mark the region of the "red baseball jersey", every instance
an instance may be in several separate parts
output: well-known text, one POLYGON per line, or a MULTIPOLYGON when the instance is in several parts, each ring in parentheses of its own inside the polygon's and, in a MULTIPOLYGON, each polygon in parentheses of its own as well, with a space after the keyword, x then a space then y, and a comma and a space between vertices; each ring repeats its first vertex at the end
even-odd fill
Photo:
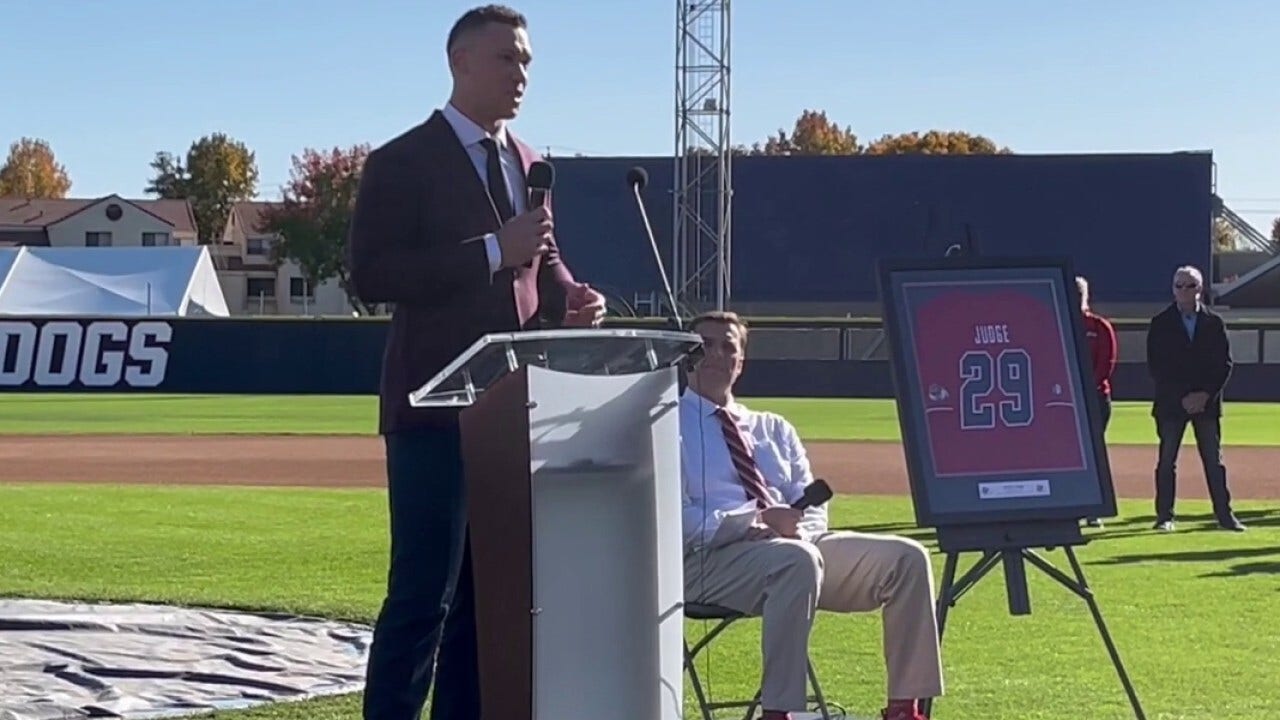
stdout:
POLYGON ((937 476, 1071 471, 1085 468, 1085 451, 1071 378, 1058 317, 1052 305, 1052 287, 1048 282, 1012 283, 995 282, 970 289, 950 287, 934 292, 914 293, 921 301, 913 304, 912 331, 932 463, 937 476))

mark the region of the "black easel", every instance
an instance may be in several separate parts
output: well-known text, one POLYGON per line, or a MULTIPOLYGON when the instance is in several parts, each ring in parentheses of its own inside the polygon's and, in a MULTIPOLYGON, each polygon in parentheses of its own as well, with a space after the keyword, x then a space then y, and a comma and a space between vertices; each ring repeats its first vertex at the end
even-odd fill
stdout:
MULTIPOLYGON (((946 557, 936 608, 939 638, 941 643, 949 610, 961 597, 999 564, 1003 565, 1010 615, 1027 615, 1031 613, 1025 563, 1029 562, 1057 582, 1085 600, 1138 720, 1147 719, 1104 621, 1099 607, 1074 552, 1074 547, 1088 542, 1080 530, 1080 518, 1019 523, 1013 522, 937 527, 937 540, 946 557), (1062 547, 1076 577, 1071 577, 1035 553, 1035 549, 1053 550, 1062 547), (956 576, 960 553, 981 551, 982 557, 957 581, 956 576)), ((970 226, 966 223, 964 241, 948 245, 945 254, 949 259, 977 256, 977 246, 970 226)), ((922 700, 920 711, 931 718, 932 698, 922 700)))
MULTIPOLYGON (((939 546, 946 556, 936 610, 940 643, 944 632, 949 609, 998 564, 1003 564, 1010 615, 1029 615, 1031 611, 1026 576, 1027 561, 1086 602, 1138 720, 1145 720, 1145 715, 1075 553, 1074 547, 1088 542, 1081 532, 1077 519, 1020 524, 1016 523, 944 527, 937 528, 939 546), (1034 552, 1040 547, 1050 551, 1061 546, 1074 572, 1074 579, 1034 552), (956 576, 959 557, 962 552, 982 552, 982 557, 957 581, 956 576)), ((932 698, 922 701, 921 712, 930 718, 932 698)))

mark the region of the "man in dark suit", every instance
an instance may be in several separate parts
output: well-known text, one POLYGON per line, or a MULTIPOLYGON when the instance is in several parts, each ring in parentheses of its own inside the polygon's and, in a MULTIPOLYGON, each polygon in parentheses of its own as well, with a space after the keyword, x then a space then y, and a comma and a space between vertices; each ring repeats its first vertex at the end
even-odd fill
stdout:
POLYGON ((1245 529, 1232 510, 1221 444, 1222 393, 1233 368, 1230 346, 1223 319, 1202 304, 1203 276, 1196 267, 1184 266, 1176 270, 1173 282, 1174 303, 1151 319, 1147 337, 1147 365, 1156 387, 1152 411, 1159 439, 1159 455, 1155 473, 1156 495, 1156 530, 1173 531, 1177 456, 1188 422, 1192 426, 1218 525, 1224 529, 1241 531, 1245 529))
POLYGON ((363 717, 367 720, 410 720, 419 716, 435 676, 431 718, 466 720, 480 717, 476 636, 459 419, 454 409, 411 409, 407 396, 484 334, 560 326, 597 326, 603 317, 604 299, 597 291, 575 280, 558 253, 550 206, 527 210, 526 172, 539 156, 505 127, 518 111, 527 82, 531 53, 525 17, 509 8, 491 5, 466 12, 451 29, 446 48, 454 87, 448 104, 428 119, 370 153, 364 165, 349 238, 348 257, 354 289, 365 302, 395 304, 383 360, 378 430, 385 436, 391 545, 387 592, 375 627, 368 665, 363 717))

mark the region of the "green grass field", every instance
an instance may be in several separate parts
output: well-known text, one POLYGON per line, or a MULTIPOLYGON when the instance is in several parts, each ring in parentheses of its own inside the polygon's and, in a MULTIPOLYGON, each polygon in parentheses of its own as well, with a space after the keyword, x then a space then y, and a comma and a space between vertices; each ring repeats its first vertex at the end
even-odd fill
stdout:
MULTIPOLYGON (((0 594, 15 596, 163 602, 280 610, 371 622, 380 601, 386 554, 384 499, 377 491, 45 486, 0 486, 0 594)), ((1246 535, 1203 531, 1189 518, 1182 532, 1160 536, 1148 530, 1147 503, 1133 503, 1079 554, 1150 719, 1266 717, 1280 708, 1280 697, 1270 690, 1280 673, 1274 616, 1280 580, 1280 507, 1242 502, 1239 511, 1252 530, 1246 535)), ((951 614, 944 650, 949 695, 936 706, 936 718, 1103 719, 1133 717, 1084 603, 1037 572, 1030 575, 1033 615, 1014 618, 1007 613, 1001 576, 997 571, 962 598, 951 614)), ((883 701, 879 614, 820 616, 813 634, 813 658, 830 698, 859 717, 870 717, 883 701)), ((758 623, 743 623, 718 640, 709 657, 712 690, 718 697, 750 695, 758 670, 758 623)), ((832 526, 906 533, 929 543, 930 535, 913 530, 909 503, 899 498, 843 498, 833 503, 832 526)), ((217 714, 218 719, 343 720, 359 718, 358 695, 217 714)), ((1204 503, 1184 502, 1184 513, 1206 513, 1204 503)), ((703 623, 688 623, 691 637, 705 631, 703 623)), ((1046 556, 1063 568, 1066 562, 1057 551, 1046 556)))
MULTIPOLYGON (((27 484, 0 486, 0 596, 160 602, 285 611, 371 622, 381 599, 387 559, 385 499, 381 491, 262 488, 120 487, 27 484)), ((1150 530, 1150 502, 1122 502, 1120 515, 1078 552, 1150 720, 1263 717, 1280 709, 1280 695, 1270 690, 1280 673, 1275 614, 1280 590, 1280 502, 1237 502, 1238 513, 1251 530, 1243 535, 1211 531, 1207 503, 1180 500, 1180 532, 1160 535, 1150 530)), ((953 608, 944 647, 948 694, 935 708, 935 718, 1079 720, 1133 717, 1084 602, 1032 570, 1032 616, 1008 615, 1001 572, 993 573, 953 608)), ((367 397, 233 397, 0 395, 0 434, 91 433, 371 433, 376 401, 367 397)), ((811 652, 830 699, 857 717, 872 717, 884 700, 879 614, 818 617, 811 652)), ((751 404, 784 412, 808 439, 898 439, 895 407, 887 401, 762 399, 751 404)), ((751 695, 759 673, 759 624, 747 621, 717 640, 709 657, 711 688, 716 697, 751 695)), ((832 526, 907 534, 932 546, 932 534, 915 529, 907 498, 841 497, 833 501, 832 526)), ((215 714, 218 720, 353 720, 360 717, 358 695, 215 714)), ((1225 432, 1228 443, 1280 445, 1280 407, 1237 403, 1228 409, 1225 432)), ((1109 435, 1113 442, 1150 443, 1152 434, 1145 404, 1120 404, 1109 435)), ((708 629, 703 623, 688 623, 691 638, 708 629)), ((1045 556, 1066 569, 1060 551, 1045 556)))
MULTIPOLYGON (((377 399, 370 396, 221 396, 12 394, 0 396, 0 434, 171 434, 176 433, 369 434, 375 432, 377 399)), ((795 399, 761 398, 744 400, 756 408, 776 410, 786 415, 807 440, 901 440, 894 401, 875 399, 795 399)), ((1280 404, 1230 403, 1224 419, 1224 440, 1229 445, 1280 445, 1280 404)), ((1147 402, 1117 402, 1107 439, 1113 444, 1151 444, 1155 436, 1147 402)), ((1184 442, 1193 442, 1189 431, 1184 442)))

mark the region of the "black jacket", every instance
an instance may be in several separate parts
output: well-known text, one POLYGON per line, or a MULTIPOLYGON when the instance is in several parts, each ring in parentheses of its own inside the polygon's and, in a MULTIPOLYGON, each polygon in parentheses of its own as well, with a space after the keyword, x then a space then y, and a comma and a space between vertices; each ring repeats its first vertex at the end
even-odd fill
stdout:
POLYGON ((1213 416, 1220 416, 1222 412, 1222 394, 1233 368, 1229 339, 1221 316, 1202 306, 1195 316, 1194 339, 1189 338, 1180 313, 1175 304, 1171 305, 1151 319, 1147 337, 1147 366, 1155 385, 1152 415, 1158 417, 1187 418, 1180 402, 1188 394, 1197 390, 1210 394, 1204 413, 1213 416))

